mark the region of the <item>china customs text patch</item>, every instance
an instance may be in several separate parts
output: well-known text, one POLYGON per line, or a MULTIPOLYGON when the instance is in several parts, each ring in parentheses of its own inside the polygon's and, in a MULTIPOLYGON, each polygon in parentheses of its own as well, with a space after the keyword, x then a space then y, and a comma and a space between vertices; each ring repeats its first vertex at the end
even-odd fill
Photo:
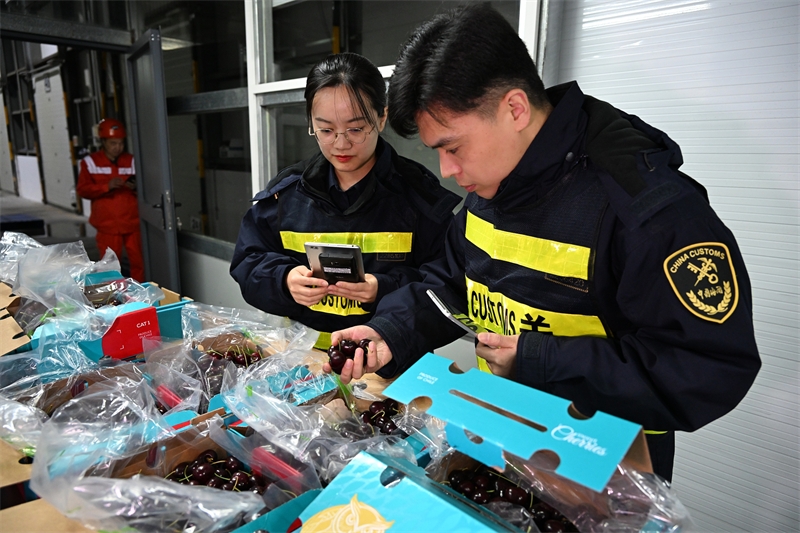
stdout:
POLYGON ((670 255, 664 262, 664 269, 667 277, 678 298, 689 311, 702 319, 722 324, 734 311, 738 302, 738 287, 734 269, 727 246, 721 243, 698 243, 686 247, 670 255))

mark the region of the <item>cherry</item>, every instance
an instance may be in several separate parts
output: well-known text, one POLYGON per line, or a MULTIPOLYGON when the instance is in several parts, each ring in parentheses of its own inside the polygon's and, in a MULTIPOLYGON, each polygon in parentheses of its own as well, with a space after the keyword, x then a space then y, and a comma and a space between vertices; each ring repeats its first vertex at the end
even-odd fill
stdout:
POLYGON ((370 405, 369 409, 370 413, 377 414, 386 411, 386 407, 384 403, 380 401, 375 401, 370 405))
POLYGON ((339 346, 337 345, 332 345, 328 348, 327 353, 329 356, 331 355, 333 351, 337 351, 339 350, 339 346))
POLYGON ((250 354, 249 355, 250 360, 252 364, 261 360, 261 354, 257 351, 250 354))
POLYGON ((564 533, 566 530, 565 524, 559 520, 550 519, 544 522, 543 532, 552 533, 564 533))
POLYGON ((368 353, 368 349, 370 341, 369 339, 363 339, 358 343, 358 347, 362 348, 365 358, 368 353))
POLYGON ((329 356, 329 363, 333 372, 340 374, 348 358, 341 352, 335 349, 329 356))
POLYGON ((205 484, 199 480, 195 479, 190 479, 186 484, 194 486, 200 486, 205 484))
POLYGON ((230 350, 226 352, 225 351, 224 359, 229 361, 233 361, 235 358, 237 354, 234 351, 230 350))
POLYGON ((193 467, 191 471, 192 479, 196 480, 203 483, 207 483, 214 475, 214 468, 211 464, 207 463, 202 463, 193 467))
POLYGON ((226 466, 231 472, 235 472, 243 469, 244 466, 242 462, 233 456, 229 456, 226 460, 226 466))
POLYGON ((526 490, 516 486, 512 486, 505 491, 506 500, 513 504, 522 505, 525 503, 528 498, 528 494, 526 490))
POLYGON ((209 487, 214 488, 219 488, 223 485, 224 481, 220 478, 216 477, 212 477, 207 483, 206 485, 209 487))
POLYGON ((374 417, 373 418, 372 423, 373 425, 379 427, 377 428, 382 428, 390 419, 383 414, 379 414, 374 417))
POLYGON ((544 510, 543 505, 545 504, 541 503, 533 506, 530 510, 532 516, 535 522, 539 523, 552 518, 552 514, 544 510))
POLYGON ((243 353, 238 353, 234 358, 234 363, 239 366, 245 367, 248 366, 247 356, 243 353))
POLYGON ((248 490, 251 486, 249 479, 250 476, 245 472, 241 471, 236 471, 231 477, 230 481, 234 483, 237 489, 243 491, 248 490))
POLYGON ((448 479, 450 484, 454 489, 458 485, 463 481, 467 480, 468 476, 466 471, 462 470, 455 470, 449 474, 448 479))
POLYGON ((183 462, 176 466, 172 471, 182 477, 188 477, 190 473, 191 463, 187 462, 183 462))
POLYGON ((235 487, 235 483, 229 481, 224 483, 219 487, 223 490, 229 491, 233 491, 235 487))
POLYGON ((394 421, 393 422, 390 418, 383 426, 381 429, 381 432, 386 434, 390 434, 397 430, 397 426, 394 421))
POLYGON ((488 476, 478 475, 473 480, 477 488, 482 489, 489 489, 494 484, 488 476))
POLYGON ((215 469, 214 476, 223 480, 227 482, 230 478, 231 474, 228 469, 223 466, 217 465, 216 464, 215 469))
POLYGON ((476 490, 476 485, 471 481, 467 480, 463 481, 456 487, 458 491, 470 498, 476 490))
POLYGON ((358 346, 357 342, 350 340, 342 340, 340 350, 347 358, 351 359, 355 356, 355 352, 358 346))
POLYGON ((200 454, 197 458, 197 461, 208 463, 212 463, 218 460, 218 456, 217 452, 211 449, 208 449, 200 454))
POLYGON ((391 398, 386 398, 383 402, 384 406, 390 411, 397 413, 399 413, 399 403, 395 400, 391 398))
POLYGON ((367 424, 371 425, 372 419, 372 415, 368 412, 364 412, 361 416, 361 420, 366 424, 367 424))
POLYGON ((471 499, 477 503, 482 504, 488 503, 491 498, 490 494, 486 491, 482 489, 478 489, 471 495, 471 499))

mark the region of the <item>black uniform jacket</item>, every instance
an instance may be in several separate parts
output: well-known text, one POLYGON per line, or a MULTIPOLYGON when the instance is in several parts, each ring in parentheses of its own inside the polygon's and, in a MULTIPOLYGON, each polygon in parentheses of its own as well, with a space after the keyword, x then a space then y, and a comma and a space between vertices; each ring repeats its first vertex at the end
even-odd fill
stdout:
MULTIPOLYGON (((265 190, 254 196, 255 203, 243 218, 230 270, 232 276, 239 284, 246 302, 266 312, 294 319, 323 333, 327 333, 367 322, 383 296, 410 282, 420 280, 419 266, 443 256, 445 231, 453 219, 453 210, 462 198, 442 187, 435 176, 423 166, 398 155, 390 145, 381 139, 377 146, 375 166, 363 179, 363 192, 351 206, 343 211, 332 202, 328 188, 331 165, 321 154, 286 169, 271 181, 265 190), (308 265, 303 243, 312 234, 321 242, 336 242, 325 238, 329 234, 349 235, 349 242, 361 245, 365 271, 377 277, 379 288, 375 303, 363 304, 336 297, 327 297, 311 309, 294 302, 284 281, 290 270, 300 265, 308 265), (405 244, 395 245, 396 240, 405 244)), ((322 345, 329 335, 321 335, 322 345)))
POLYGON ((406 369, 420 356, 461 336, 461 331, 446 320, 426 298, 428 288, 496 333, 519 334, 515 380, 570 400, 586 415, 599 410, 636 422, 651 431, 694 430, 729 412, 743 399, 761 365, 754 337, 750 280, 734 237, 711 208, 702 187, 677 169, 683 163, 680 149, 667 135, 608 104, 584 95, 575 82, 547 90, 555 108, 514 171, 504 180, 495 198, 488 200, 470 194, 447 234, 446 257, 422 268, 424 281, 406 286, 384 299, 369 324, 386 340, 395 358, 377 373, 388 378, 406 369), (540 266, 542 254, 551 254, 557 264, 540 266), (577 251, 581 259, 570 264, 567 251, 577 251))

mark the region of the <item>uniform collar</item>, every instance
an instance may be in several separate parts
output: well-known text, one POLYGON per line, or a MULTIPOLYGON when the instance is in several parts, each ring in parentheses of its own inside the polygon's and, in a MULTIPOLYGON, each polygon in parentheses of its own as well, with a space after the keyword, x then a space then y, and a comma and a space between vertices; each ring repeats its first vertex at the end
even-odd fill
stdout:
POLYGON ((555 107, 515 168, 501 184, 497 193, 492 200, 477 200, 478 204, 485 202, 487 206, 502 207, 504 210, 535 201, 540 198, 558 182, 578 160, 583 153, 583 146, 587 121, 586 113, 582 109, 584 95, 575 81, 548 89, 547 94, 550 101, 555 107))
MULTIPOLYGON (((363 179, 353 186, 361 189, 359 196, 343 214, 347 215, 358 210, 372 198, 379 182, 391 180, 392 176, 392 148, 380 136, 376 148, 376 160, 374 166, 363 179)), ((304 189, 310 194, 322 200, 332 207, 336 207, 331 199, 330 192, 331 185, 338 187, 338 181, 335 176, 332 166, 320 153, 307 168, 303 174, 301 183, 304 189)))

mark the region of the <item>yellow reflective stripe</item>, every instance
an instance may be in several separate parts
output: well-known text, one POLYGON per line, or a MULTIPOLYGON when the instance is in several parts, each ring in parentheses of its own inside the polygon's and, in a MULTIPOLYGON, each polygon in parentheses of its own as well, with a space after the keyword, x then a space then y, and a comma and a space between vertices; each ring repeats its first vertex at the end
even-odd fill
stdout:
POLYGON ((648 430, 644 430, 644 433, 653 435, 656 434, 665 434, 669 432, 665 431, 648 430))
POLYGON ((346 232, 338 233, 300 233, 284 231, 280 232, 282 243, 285 249, 305 253, 305 242, 358 245, 363 253, 410 253, 412 249, 412 240, 413 234, 409 232, 387 232, 365 233, 346 232))
POLYGON ((523 321, 537 323, 537 331, 550 333, 560 336, 587 336, 606 337, 605 330, 598 316, 561 313, 540 309, 520 303, 500 293, 490 291, 488 287, 467 277, 468 312, 471 319, 479 325, 497 333, 507 335, 519 334, 522 329, 535 329, 529 324, 524 324, 523 321))
POLYGON ((467 211, 466 238, 475 245, 495 259, 517 264, 531 269, 564 277, 588 279, 588 268, 590 253, 590 248, 519 234, 512 233, 495 229, 494 225, 467 211))
POLYGON ((319 331, 319 336, 314 346, 314 348, 328 352, 327 351, 331 344, 331 333, 327 332, 323 332, 319 331))
POLYGON ((369 312, 361 308, 362 303, 338 296, 325 295, 319 303, 309 307, 311 310, 328 314, 332 314, 341 316, 362 315, 369 314, 369 312))

